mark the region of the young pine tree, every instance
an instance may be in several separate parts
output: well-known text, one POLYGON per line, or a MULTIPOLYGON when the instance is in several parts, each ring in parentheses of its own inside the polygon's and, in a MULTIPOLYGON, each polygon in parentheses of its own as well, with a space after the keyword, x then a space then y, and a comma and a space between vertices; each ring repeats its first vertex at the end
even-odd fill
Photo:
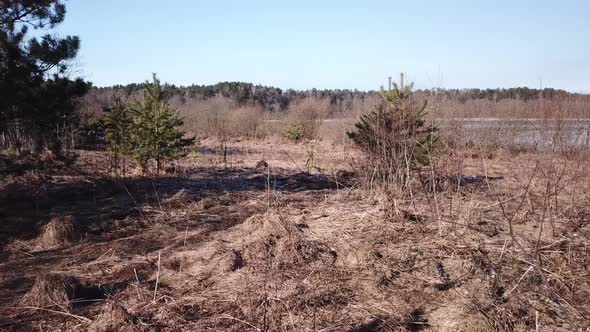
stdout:
POLYGON ((144 97, 142 101, 132 104, 130 108, 132 113, 131 136, 131 140, 133 147, 132 154, 145 174, 149 161, 152 159, 156 161, 157 174, 159 172, 163 161, 177 158, 181 155, 183 148, 193 144, 194 138, 184 138, 184 132, 179 129, 184 124, 176 110, 172 109, 163 99, 162 88, 159 80, 155 74, 153 76, 153 83, 146 82, 145 87, 144 97))
POLYGON ((105 110, 106 112, 101 121, 104 127, 105 137, 109 144, 109 149, 112 156, 112 165, 114 169, 118 169, 121 163, 123 156, 131 154, 133 147, 130 133, 132 129, 132 120, 131 115, 128 111, 126 105, 122 102, 120 98, 114 98, 114 105, 110 108, 105 110))
POLYGON ((391 90, 382 90, 383 103, 379 104, 372 112, 362 115, 359 122, 355 126, 355 130, 347 134, 361 150, 366 153, 368 160, 367 166, 372 179, 400 184, 403 188, 407 186, 411 173, 416 167, 429 164, 430 158, 430 151, 435 140, 434 134, 436 127, 426 124, 425 119, 426 102, 421 103, 412 97, 412 84, 401 88, 394 84, 391 90))

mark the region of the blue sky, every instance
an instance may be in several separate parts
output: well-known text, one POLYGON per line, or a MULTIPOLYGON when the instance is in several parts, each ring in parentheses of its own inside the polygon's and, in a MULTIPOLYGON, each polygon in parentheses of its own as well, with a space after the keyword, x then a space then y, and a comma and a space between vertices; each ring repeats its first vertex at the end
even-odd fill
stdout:
POLYGON ((171 0, 167 1, 137 0, 68 0, 66 20, 58 29, 59 35, 76 34, 82 38, 82 48, 77 64, 77 73, 99 86, 145 81, 156 71, 163 81, 182 85, 215 83, 221 81, 243 81, 288 88, 343 88, 374 89, 386 82, 386 77, 404 71, 418 88, 444 87, 448 88, 538 86, 542 77, 543 86, 590 92, 590 1, 502 0, 488 1, 425 1, 342 0, 338 1, 222 0, 171 0))

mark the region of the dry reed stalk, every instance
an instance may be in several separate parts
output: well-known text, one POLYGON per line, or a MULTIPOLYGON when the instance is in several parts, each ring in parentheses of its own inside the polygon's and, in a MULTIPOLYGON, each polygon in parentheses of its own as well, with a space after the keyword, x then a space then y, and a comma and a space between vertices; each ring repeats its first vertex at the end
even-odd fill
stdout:
POLYGON ((161 251, 158 251, 158 260, 157 265, 156 280, 155 284, 154 293, 152 301, 155 303, 156 301, 158 286, 160 275, 161 254, 161 251))
POLYGON ((135 268, 133 268, 134 273, 136 281, 136 291, 139 299, 142 301, 144 300, 143 296, 140 291, 140 283, 139 278, 137 272, 135 268))

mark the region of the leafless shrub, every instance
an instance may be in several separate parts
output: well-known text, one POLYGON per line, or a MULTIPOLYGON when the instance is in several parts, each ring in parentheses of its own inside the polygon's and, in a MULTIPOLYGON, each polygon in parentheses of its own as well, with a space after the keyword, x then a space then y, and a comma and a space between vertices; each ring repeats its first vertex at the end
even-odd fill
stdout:
POLYGON ((202 100, 191 100, 180 107, 179 112, 184 119, 184 129, 187 133, 201 138, 206 137, 215 137, 221 135, 225 135, 229 130, 225 122, 226 114, 236 106, 234 102, 226 98, 220 96, 202 100))
POLYGON ((230 136, 235 137, 253 139, 260 139, 265 137, 266 133, 263 126, 264 124, 265 114, 259 107, 251 106, 244 106, 231 110, 227 116, 227 120, 230 125, 231 130, 229 134, 230 136))
POLYGON ((507 150, 514 154, 539 150, 550 150, 555 152, 587 149, 590 145, 588 118, 590 118, 590 105, 584 96, 557 97, 549 99, 542 98, 525 100, 517 99, 504 99, 499 101, 484 99, 474 99, 462 100, 446 96, 441 98, 437 104, 436 116, 441 120, 441 134, 448 141, 453 143, 458 148, 472 148, 485 149, 489 151, 502 150, 507 150))
POLYGON ((264 127, 265 113, 260 107, 244 105, 240 106, 228 99, 223 97, 215 97, 205 100, 192 100, 180 106, 180 113, 184 118, 184 129, 189 133, 201 138, 212 137, 221 140, 226 140, 232 138, 260 139, 265 137, 267 133, 264 127))
POLYGON ((298 142, 304 140, 312 140, 316 138, 323 119, 329 112, 329 104, 327 100, 321 100, 308 98, 294 104, 289 107, 286 121, 287 127, 285 135, 288 139, 294 142, 298 142))

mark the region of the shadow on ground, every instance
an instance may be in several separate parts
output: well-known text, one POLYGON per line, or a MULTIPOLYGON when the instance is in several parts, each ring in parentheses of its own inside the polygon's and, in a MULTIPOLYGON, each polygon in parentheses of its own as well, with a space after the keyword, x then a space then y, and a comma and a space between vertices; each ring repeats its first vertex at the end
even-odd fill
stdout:
POLYGON ((350 185, 347 181, 340 179, 338 184, 329 177, 319 174, 295 173, 282 170, 267 171, 251 168, 229 169, 191 168, 185 177, 168 176, 162 177, 140 177, 121 179, 94 178, 87 176, 68 176, 50 177, 40 185, 20 185, 0 190, 0 259, 5 258, 5 246, 13 240, 27 241, 35 237, 41 228, 53 217, 66 216, 73 216, 81 232, 90 236, 97 235, 110 227, 111 222, 142 214, 141 207, 148 205, 158 206, 160 201, 172 196, 181 190, 187 191, 194 200, 217 196, 221 194, 244 193, 256 194, 269 189, 278 192, 294 192, 330 190, 350 185))

